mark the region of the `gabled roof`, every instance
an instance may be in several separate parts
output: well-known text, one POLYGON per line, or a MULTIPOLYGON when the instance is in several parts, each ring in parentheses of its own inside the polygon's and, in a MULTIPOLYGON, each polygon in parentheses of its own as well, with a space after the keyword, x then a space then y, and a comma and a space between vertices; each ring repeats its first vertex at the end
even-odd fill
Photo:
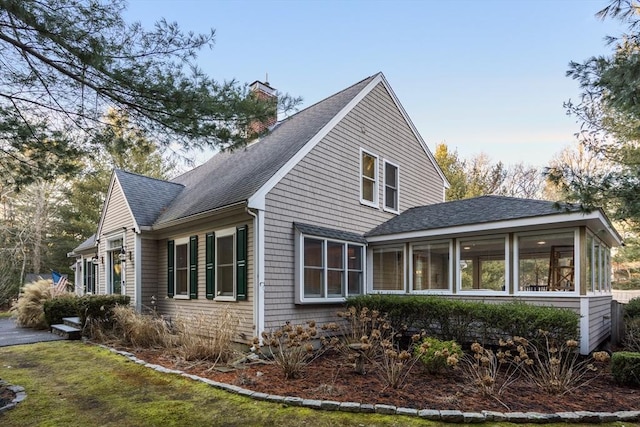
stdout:
POLYGON ((86 251, 95 248, 96 242, 96 236, 97 235, 93 234, 79 245, 79 246, 73 249, 73 253, 76 253, 86 251))
POLYGON ((555 202, 490 195, 411 208, 401 214, 378 226, 365 234, 367 238, 388 235, 448 229, 474 225, 479 231, 484 227, 488 229, 489 223, 496 223, 533 218, 543 224, 552 216, 569 215, 576 220, 581 219, 597 219, 605 225, 613 235, 619 237, 600 209, 592 214, 583 213, 577 206, 565 205, 557 206, 555 202))
POLYGON ((231 152, 220 152, 202 165, 174 179, 173 182, 183 185, 184 189, 165 212, 160 217, 157 222, 159 224, 205 212, 247 200, 255 193, 313 137, 377 76, 371 76, 293 115, 275 126, 268 135, 245 147, 231 152))
POLYGON ((158 218, 171 204, 176 197, 183 189, 183 185, 173 182, 156 179, 120 170, 114 170, 115 176, 121 187, 133 216, 136 223, 139 227, 152 226, 158 218))

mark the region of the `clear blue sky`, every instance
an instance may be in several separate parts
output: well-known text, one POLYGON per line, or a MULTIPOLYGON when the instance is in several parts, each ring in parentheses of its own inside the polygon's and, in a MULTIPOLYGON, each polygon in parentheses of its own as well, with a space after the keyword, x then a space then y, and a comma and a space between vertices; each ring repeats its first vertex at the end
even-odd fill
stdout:
POLYGON ((216 80, 234 79, 249 83, 268 74, 270 84, 278 90, 305 98, 302 107, 310 105, 378 71, 382 71, 430 148, 442 141, 466 158, 481 152, 508 164, 520 162, 541 166, 565 146, 576 142, 573 135, 578 129, 575 119, 566 115, 562 103, 579 95, 577 84, 565 75, 570 60, 582 61, 593 55, 607 54, 610 50, 602 39, 607 35, 618 35, 623 29, 617 22, 597 20, 594 15, 609 2, 586 0, 332 1, 283 1, 131 0, 125 16, 128 21, 138 20, 148 27, 161 17, 177 22, 184 31, 204 32, 213 27, 216 31, 215 49, 200 52, 198 64, 216 80))

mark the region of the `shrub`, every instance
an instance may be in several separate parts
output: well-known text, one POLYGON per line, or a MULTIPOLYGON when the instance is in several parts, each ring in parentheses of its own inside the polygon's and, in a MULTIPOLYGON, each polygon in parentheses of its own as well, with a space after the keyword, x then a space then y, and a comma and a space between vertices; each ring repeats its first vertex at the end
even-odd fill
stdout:
POLYGON ((129 306, 130 297, 125 295, 86 295, 79 298, 79 313, 80 321, 83 326, 83 332, 94 339, 105 340, 109 339, 103 334, 113 328, 113 308, 119 305, 125 306, 129 306))
POLYGON ((429 373, 436 373, 445 370, 447 367, 456 366, 459 360, 463 356, 463 352, 460 346, 454 341, 442 341, 436 338, 428 337, 423 340, 424 347, 423 352, 419 359, 429 373))
POLYGON ((470 343, 476 341, 487 344, 497 344, 498 339, 506 337, 521 336, 535 339, 538 330, 548 331, 551 336, 560 340, 575 339, 578 333, 579 315, 571 310, 551 307, 530 305, 522 302, 514 302, 498 304, 465 301, 437 296, 367 295, 347 298, 347 306, 359 309, 365 307, 386 314, 391 325, 395 330, 424 331, 429 336, 433 336, 443 340, 453 340, 459 343, 470 343))
MULTIPOLYGON (((312 342, 317 335, 317 331, 315 321, 310 321, 303 325, 292 325, 289 321, 279 328, 269 332, 263 330, 262 337, 264 347, 268 347, 269 351, 267 355, 273 357, 275 364, 281 369, 285 379, 292 379, 300 376, 308 364, 318 357, 322 353, 319 351, 315 351, 312 342)), ((259 340, 254 338, 254 345, 258 345, 259 340)))
POLYGON ((612 354, 611 363, 611 371, 614 379, 618 384, 640 386, 640 353, 636 352, 616 352, 612 354))
MULTIPOLYGON (((496 385, 499 367, 498 359, 493 351, 485 348, 480 344, 476 342, 471 345, 471 353, 464 355, 461 361, 461 365, 466 374, 466 377, 474 388, 480 391, 483 395, 492 396, 496 393, 496 385)), ((499 386, 497 394, 501 394, 506 385, 506 381, 501 388, 499 386)))
POLYGON ((540 389, 550 394, 558 394, 563 395, 585 385, 598 376, 589 374, 593 372, 600 371, 596 365, 608 363, 609 359, 608 352, 594 352, 590 358, 580 357, 577 340, 558 341, 549 336, 545 331, 538 332, 542 338, 543 345, 538 345, 534 342, 520 337, 515 337, 511 340, 500 342, 501 348, 497 355, 498 360, 515 365, 526 378, 540 389))
POLYGON ((72 294, 68 294, 53 298, 44 302, 44 306, 43 306, 45 318, 48 325, 59 324, 63 323, 63 317, 73 317, 78 316, 79 304, 78 298, 72 294))
POLYGON ((631 299, 628 303, 624 305, 624 316, 631 319, 640 318, 640 296, 635 298, 631 299))
POLYGON ((201 313, 189 316, 179 315, 173 323, 177 337, 178 352, 186 361, 207 361, 215 363, 229 361, 234 354, 233 342, 240 320, 230 307, 226 306, 221 312, 213 314, 201 313))
POLYGON ((44 303, 52 298, 51 291, 51 281, 47 280, 41 280, 25 285, 16 305, 11 309, 14 313, 17 324, 24 327, 39 329, 45 329, 48 327, 44 311, 44 303))
POLYGON ((635 318, 626 318, 624 328, 624 346, 627 351, 636 352, 640 352, 640 317, 635 318))

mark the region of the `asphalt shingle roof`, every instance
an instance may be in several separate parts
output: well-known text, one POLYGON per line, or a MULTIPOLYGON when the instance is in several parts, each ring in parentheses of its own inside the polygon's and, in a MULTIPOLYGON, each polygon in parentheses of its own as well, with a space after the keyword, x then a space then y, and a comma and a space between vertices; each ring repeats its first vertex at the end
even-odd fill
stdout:
POLYGON ((333 239, 365 244, 367 243, 366 239, 361 235, 356 233, 334 229, 313 225, 301 223, 294 223, 294 225, 301 233, 313 236, 322 237, 333 239))
MULTIPOLYGON (((172 182, 183 186, 182 190, 175 198, 170 206, 156 219, 156 225, 197 214, 246 200, 258 190, 312 138, 374 79, 375 74, 295 114, 276 125, 270 133, 256 142, 234 152, 220 152, 202 165, 176 178, 172 182)), ((153 197, 151 192, 146 198, 153 197)))
POLYGON ((170 206, 172 202, 183 189, 183 185, 176 183, 152 178, 120 170, 114 170, 138 226, 152 226, 161 213, 170 206))
POLYGON ((365 234, 366 237, 416 231, 439 229, 465 225, 487 223, 501 221, 560 214, 568 211, 577 212, 580 208, 563 205, 559 210, 554 202, 498 196, 482 196, 479 197, 411 208, 401 214, 378 226, 365 234))
POLYGON ((88 238, 84 241, 77 247, 73 250, 75 253, 91 249, 95 247, 96 235, 94 234, 88 238))

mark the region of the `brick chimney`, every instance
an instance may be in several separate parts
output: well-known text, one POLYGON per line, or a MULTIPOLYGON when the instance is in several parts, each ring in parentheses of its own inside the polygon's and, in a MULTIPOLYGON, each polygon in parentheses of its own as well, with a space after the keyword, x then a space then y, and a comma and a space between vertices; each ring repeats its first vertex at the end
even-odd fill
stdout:
POLYGON ((256 80, 250 86, 252 95, 262 100, 273 102, 273 115, 263 122, 257 121, 251 122, 249 125, 250 132, 258 134, 263 133, 277 122, 277 99, 276 90, 270 86, 268 82, 263 82, 256 80))

